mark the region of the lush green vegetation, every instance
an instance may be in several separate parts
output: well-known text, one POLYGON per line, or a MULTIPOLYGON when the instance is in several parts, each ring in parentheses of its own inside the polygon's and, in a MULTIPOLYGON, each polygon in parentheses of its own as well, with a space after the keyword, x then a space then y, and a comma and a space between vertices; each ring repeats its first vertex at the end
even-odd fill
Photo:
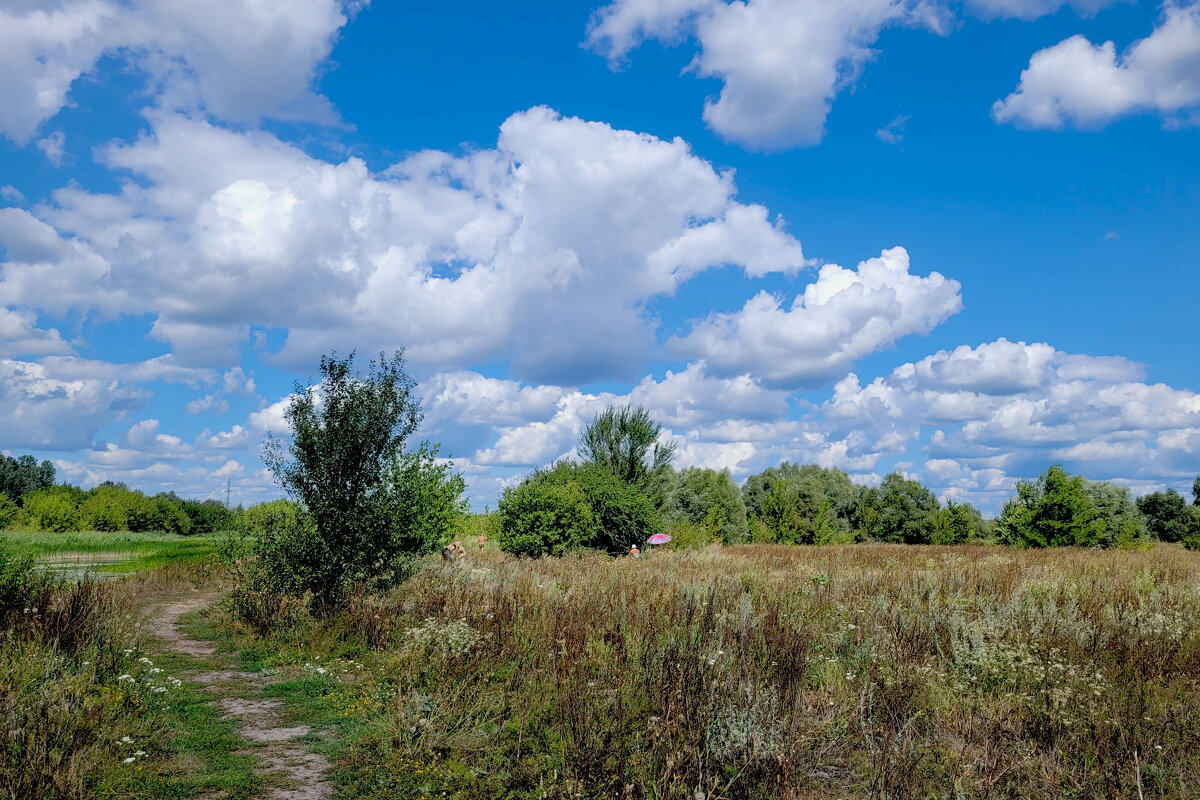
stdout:
POLYGON ((92 569, 102 572, 136 572, 170 564, 198 563, 215 555, 220 538, 214 535, 184 537, 176 534, 83 532, 51 534, 45 532, 10 531, 0 533, 0 544, 16 557, 31 557, 45 564, 65 567, 77 572, 92 569))

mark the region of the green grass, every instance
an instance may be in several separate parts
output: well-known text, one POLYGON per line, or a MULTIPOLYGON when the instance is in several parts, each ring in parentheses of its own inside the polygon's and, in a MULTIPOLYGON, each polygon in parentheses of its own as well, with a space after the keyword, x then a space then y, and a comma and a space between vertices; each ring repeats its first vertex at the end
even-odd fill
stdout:
POLYGON ((198 562, 214 556, 220 534, 185 536, 163 533, 132 533, 80 532, 66 533, 7 531, 0 534, 0 539, 12 554, 18 556, 32 556, 45 566, 66 572, 132 573, 180 562, 198 562))

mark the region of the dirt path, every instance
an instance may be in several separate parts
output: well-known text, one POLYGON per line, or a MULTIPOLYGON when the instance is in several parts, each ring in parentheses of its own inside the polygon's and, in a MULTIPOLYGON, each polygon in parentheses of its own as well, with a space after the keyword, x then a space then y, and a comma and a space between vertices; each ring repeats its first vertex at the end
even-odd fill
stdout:
MULTIPOLYGON (((270 791, 269 800, 318 800, 332 796, 333 788, 325 776, 331 765, 324 756, 310 752, 295 740, 311 732, 308 726, 284 727, 277 712, 283 701, 261 697, 262 689, 271 682, 268 677, 226 668, 196 672, 189 676, 190 680, 202 684, 217 697, 216 703, 228 716, 239 719, 243 736, 261 746, 250 751, 259 758, 262 769, 278 786, 270 791)), ((203 608, 216 598, 210 595, 198 595, 168 601, 152 609, 146 629, 168 649, 196 658, 212 661, 217 652, 210 644, 189 638, 180 630, 179 621, 184 614, 203 608)))

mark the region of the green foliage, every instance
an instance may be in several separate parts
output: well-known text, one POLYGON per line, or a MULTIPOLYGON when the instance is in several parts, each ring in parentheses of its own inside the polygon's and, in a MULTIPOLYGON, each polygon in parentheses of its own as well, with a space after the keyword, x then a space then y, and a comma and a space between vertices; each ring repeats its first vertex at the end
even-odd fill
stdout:
POLYGON ((439 447, 423 441, 416 451, 401 454, 393 467, 391 478, 395 501, 395 513, 392 519, 392 534, 395 545, 401 552, 417 555, 435 552, 445 546, 451 539, 467 509, 462 496, 466 487, 462 475, 454 472, 452 463, 437 461, 439 447))
POLYGON ((941 505, 931 491, 917 481, 905 478, 900 472, 893 472, 886 475, 879 487, 864 489, 860 503, 860 525, 870 538, 882 542, 917 544, 928 544, 933 540, 936 518, 941 505))
POLYGON ((32 455, 13 457, 0 454, 0 491, 19 504, 25 495, 35 491, 48 488, 54 485, 55 469, 52 463, 47 460, 38 463, 32 455))
MULTIPOLYGON (((715 534, 713 529, 705 524, 693 522, 686 518, 677 518, 667 522, 665 532, 671 536, 670 546, 674 549, 700 549, 720 541, 715 534)), ((747 529, 747 539, 750 531, 747 529)))
POLYGON ((1119 547, 1125 549, 1148 546, 1150 537, 1145 518, 1138 510, 1133 500, 1129 489, 1109 482, 1099 482, 1085 481, 1085 491, 1091 501, 1097 515, 1097 519, 1102 527, 1094 545, 1102 547, 1119 547))
POLYGON ((991 527, 976 508, 969 504, 961 504, 950 500, 945 507, 935 512, 930 544, 945 545, 964 544, 970 542, 985 542, 991 540, 991 527))
POLYGON ((1096 546, 1102 542, 1106 529, 1087 491, 1085 480, 1079 476, 1070 476, 1058 465, 1053 465, 1035 481, 1022 480, 1017 482, 1016 495, 1006 502, 996 524, 998 536, 1003 543, 1023 547, 1096 546))
MULTIPOLYGON (((80 529, 101 532, 113 532, 130 530, 128 512, 132 504, 128 496, 130 492, 123 487, 115 485, 102 485, 89 492, 78 508, 78 525, 80 529)), ((140 514, 137 521, 142 522, 140 514)), ((145 530, 139 526, 136 530, 145 530)))
POLYGON ((514 488, 506 489, 499 503, 500 527, 496 537, 501 550, 525 556, 560 555, 595 537, 596 525, 587 498, 577 482, 557 483, 553 481, 528 479, 514 488))
POLYGON ((686 468, 673 476, 663 513, 668 523, 685 521, 706 531, 708 540, 715 539, 727 544, 743 543, 749 538, 746 510, 738 487, 727 470, 719 471, 701 468, 686 468))
POLYGON ((0 540, 0 629, 4 628, 10 619, 23 613, 25 608, 38 605, 38 598, 49 589, 51 580, 45 572, 37 569, 34 560, 31 556, 19 557, 12 554, 3 540, 0 540))
POLYGON ((1200 506, 1194 505, 1187 507, 1181 523, 1182 534, 1180 541, 1189 549, 1193 550, 1200 549, 1200 506))
POLYGON ((304 516, 304 510, 298 503, 284 499, 277 499, 252 505, 243 512, 238 523, 238 529, 242 532, 256 536, 297 527, 304 516))
POLYGON ((82 492, 71 487, 56 486, 33 491, 23 497, 22 520, 28 526, 38 530, 63 533, 77 529, 78 515, 77 511, 82 492))
MULTIPOLYGON (((327 558, 305 587, 326 602, 338 602, 350 582, 387 582, 402 551, 392 525, 397 505, 392 472, 407 439, 417 427, 421 416, 414 383, 405 371, 402 350, 390 357, 370 362, 366 376, 354 374, 354 353, 344 359, 323 355, 320 366, 322 378, 318 386, 296 386, 296 392, 285 413, 294 438, 286 448, 275 438, 269 439, 263 457, 279 484, 309 512, 327 558)), ((313 544, 304 538, 305 548, 313 544)))
POLYGON ((0 491, 0 531, 9 528, 16 523, 19 516, 19 508, 13 500, 9 498, 6 493, 0 491))
POLYGON ((627 483, 637 487, 658 506, 665 500, 666 483, 676 447, 673 443, 659 442, 662 426, 653 419, 646 407, 640 406, 614 406, 597 415, 580 436, 578 448, 584 460, 600 466, 627 483))
POLYGON ((1193 506, 1200 506, 1200 475, 1194 479, 1192 490, 1193 498, 1193 506))
POLYGON ((1138 498, 1136 502, 1138 510, 1146 517, 1147 527, 1153 537, 1166 542, 1179 542, 1183 540, 1188 519, 1187 505, 1183 497, 1174 488, 1163 491, 1151 493, 1138 498))
MULTIPOLYGON (((235 530, 238 526, 238 515, 235 511, 228 508, 220 501, 212 499, 202 501, 186 500, 180 501, 180 508, 188 518, 189 526, 187 533, 203 535, 217 532, 235 530)), ((174 498, 174 494, 166 496, 174 498)))
POLYGON ((849 539, 862 490, 843 471, 811 465, 798 466, 788 461, 747 478, 742 492, 747 512, 752 518, 758 518, 772 533, 772 540, 782 543, 822 544, 849 539))

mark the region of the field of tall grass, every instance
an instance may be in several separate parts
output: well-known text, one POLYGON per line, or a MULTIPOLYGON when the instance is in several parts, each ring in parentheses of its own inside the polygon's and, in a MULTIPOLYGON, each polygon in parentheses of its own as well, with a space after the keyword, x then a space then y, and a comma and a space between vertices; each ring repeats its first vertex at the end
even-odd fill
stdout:
POLYGON ((76 577, 88 572, 108 574, 131 574, 169 565, 195 564, 212 559, 217 549, 220 534, 185 536, 170 533, 128 532, 102 532, 84 531, 65 533, 51 533, 39 531, 2 531, 0 535, 0 546, 15 557, 33 557, 41 566, 76 577))
POLYGON ((433 563, 385 597, 359 596, 345 612, 316 618, 295 605, 263 607, 253 627, 220 610, 210 618, 247 665, 287 677, 277 688, 295 717, 329 730, 323 746, 335 761, 341 798, 641 798, 691 800, 838 798, 1182 798, 1200 794, 1200 555, 1170 545, 1143 552, 860 545, 841 547, 739 547, 650 553, 637 560, 588 554, 530 560, 485 551, 456 564, 433 563))

